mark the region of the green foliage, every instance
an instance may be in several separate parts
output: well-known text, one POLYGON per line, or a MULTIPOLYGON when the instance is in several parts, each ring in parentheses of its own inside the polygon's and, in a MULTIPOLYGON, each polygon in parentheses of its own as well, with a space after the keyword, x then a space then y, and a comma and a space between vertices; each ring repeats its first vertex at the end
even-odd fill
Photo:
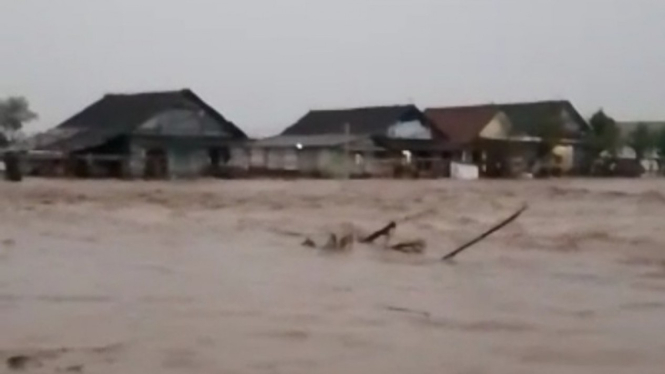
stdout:
POLYGON ((655 136, 654 143, 654 147, 657 151, 659 156, 661 159, 665 159, 665 128, 664 128, 660 130, 660 132, 655 136))
POLYGON ((589 134, 586 142, 594 158, 598 157, 605 151, 611 155, 616 157, 621 145, 621 132, 614 119, 606 115, 604 111, 600 110, 591 117, 590 122, 592 130, 589 134))
POLYGON ((33 120, 37 119, 37 114, 30 109, 28 101, 22 97, 10 97, 4 100, 0 100, 0 130, 10 141, 16 133, 22 129, 24 124, 33 120))
POLYGON ((563 128, 560 120, 554 117, 545 120, 537 126, 538 132, 538 136, 541 140, 539 151, 539 157, 549 157, 556 146, 559 145, 563 137, 564 137, 563 128))
POLYGON ((636 156, 638 160, 642 160, 647 152, 653 148, 655 143, 653 137, 648 128, 646 124, 640 123, 629 135, 629 139, 627 145, 632 148, 635 152, 636 156))

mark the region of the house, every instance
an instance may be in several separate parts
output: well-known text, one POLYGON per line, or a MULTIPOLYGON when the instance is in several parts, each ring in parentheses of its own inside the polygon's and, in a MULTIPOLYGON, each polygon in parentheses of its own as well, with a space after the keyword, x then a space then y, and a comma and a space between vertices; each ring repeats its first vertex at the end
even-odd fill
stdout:
POLYGON ((31 163, 38 174, 56 170, 63 174, 92 177, 165 178, 191 177, 219 173, 229 160, 231 146, 247 139, 245 133, 226 119, 189 89, 176 91, 129 94, 111 94, 107 95, 53 129, 32 139, 31 154, 31 163))
POLYGON ((282 135, 257 141, 252 144, 250 163, 252 169, 264 175, 283 175, 321 177, 341 177, 346 175, 360 177, 370 174, 382 174, 380 170, 370 170, 371 166, 363 160, 363 155, 380 149, 373 144, 370 137, 356 135, 334 134, 323 134, 319 135, 282 135), (349 157, 344 157, 345 152, 349 153, 349 157))
POLYGON ((437 129, 447 135, 450 142, 459 145, 463 150, 455 157, 463 162, 468 162, 478 165, 483 176, 508 176, 550 167, 543 164, 544 155, 551 153, 555 155, 554 167, 562 172, 571 173, 582 169, 586 161, 583 143, 584 137, 590 130, 589 125, 569 101, 543 101, 526 103, 498 104, 436 108, 426 109, 425 114, 437 129))
POLYGON ((510 121, 504 113, 492 107, 486 106, 478 106, 474 107, 458 107, 427 109, 424 113, 440 131, 445 133, 451 142, 460 146, 461 151, 455 155, 454 160, 464 163, 477 165, 484 176, 491 175, 497 176, 505 174, 507 158, 504 158, 505 153, 499 146, 501 141, 508 138, 510 131, 510 121))
MULTIPOLYGON (((634 121, 630 122, 616 122, 621 132, 621 147, 618 152, 617 158, 627 160, 637 160, 638 156, 636 152, 630 145, 632 141, 632 135, 640 126, 644 126, 648 131, 648 135, 655 139, 659 138, 665 129, 665 122, 653 121, 634 121)), ((654 144, 646 150, 639 161, 646 174, 653 175, 659 174, 661 170, 661 156, 654 144)))
POLYGON ((250 167, 255 170, 288 172, 294 174, 318 176, 389 176, 408 171, 419 176, 440 176, 445 174, 444 165, 444 154, 448 151, 446 137, 433 127, 425 115, 415 105, 405 105, 334 110, 321 110, 311 111, 276 137, 260 140, 250 146, 250 167))

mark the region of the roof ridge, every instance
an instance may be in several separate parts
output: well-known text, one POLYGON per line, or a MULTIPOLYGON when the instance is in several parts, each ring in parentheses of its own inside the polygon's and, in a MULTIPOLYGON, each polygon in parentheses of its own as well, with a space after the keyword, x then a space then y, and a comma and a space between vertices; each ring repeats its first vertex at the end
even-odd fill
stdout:
POLYGON ((648 124, 665 124, 665 120, 619 120, 615 122, 618 124, 641 124, 639 123, 648 124))
POLYGON ((103 98, 110 97, 129 97, 150 96, 159 95, 180 94, 184 94, 193 93, 192 89, 186 88, 169 90, 155 91, 148 91, 126 92, 111 92, 104 94, 103 98))
POLYGON ((349 107, 345 108, 325 109, 310 109, 309 111, 310 113, 315 112, 334 112, 357 111, 369 110, 390 109, 394 109, 403 108, 416 107, 416 104, 400 104, 396 105, 383 105, 360 107, 349 107))
POLYGON ((474 109, 498 109, 499 105, 495 104, 478 104, 476 105, 463 105, 459 106, 439 107, 434 107, 426 108, 425 111, 444 110, 451 110, 474 109))
POLYGON ((514 106, 531 105, 554 104, 566 104, 571 102, 568 100, 560 100, 546 100, 528 101, 502 102, 498 103, 494 102, 481 104, 470 104, 449 106, 439 107, 433 107, 427 108, 424 110, 446 110, 461 109, 484 108, 500 108, 504 106, 514 106))
POLYGON ((570 100, 560 99, 552 99, 550 100, 543 100, 527 101, 505 102, 501 103, 497 103, 494 105, 501 106, 524 105, 528 105, 549 104, 567 104, 572 102, 570 100))

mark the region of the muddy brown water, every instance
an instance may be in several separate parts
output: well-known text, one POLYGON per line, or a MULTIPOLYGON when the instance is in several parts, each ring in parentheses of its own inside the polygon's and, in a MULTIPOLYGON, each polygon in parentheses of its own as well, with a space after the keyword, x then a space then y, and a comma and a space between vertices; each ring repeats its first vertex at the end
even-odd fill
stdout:
POLYGON ((39 374, 80 370, 92 373, 341 373, 662 373, 665 366, 665 262, 662 246, 665 236, 657 219, 665 208, 654 195, 661 181, 616 181, 614 187, 592 181, 509 183, 396 182, 380 181, 342 185, 336 182, 201 182, 184 184, 29 181, 22 186, 0 185, 0 332, 0 359, 30 357, 25 369, 39 374), (434 205, 440 212, 397 229, 403 239, 425 238, 430 246, 424 257, 387 253, 376 247, 356 246, 350 254, 328 254, 300 246, 300 234, 323 238, 328 228, 351 225, 364 232, 391 220, 434 205), (437 261, 447 250, 477 234, 527 199, 533 208, 517 223, 462 255, 454 264, 437 261))

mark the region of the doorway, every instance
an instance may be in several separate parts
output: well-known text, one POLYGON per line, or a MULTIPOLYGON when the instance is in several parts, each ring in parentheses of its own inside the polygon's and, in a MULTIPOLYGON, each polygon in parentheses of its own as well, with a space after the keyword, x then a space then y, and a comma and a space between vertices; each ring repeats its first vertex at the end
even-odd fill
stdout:
POLYGON ((168 160, 167 153, 164 149, 160 148, 147 149, 146 153, 145 168, 144 175, 146 179, 165 179, 168 175, 168 160))

